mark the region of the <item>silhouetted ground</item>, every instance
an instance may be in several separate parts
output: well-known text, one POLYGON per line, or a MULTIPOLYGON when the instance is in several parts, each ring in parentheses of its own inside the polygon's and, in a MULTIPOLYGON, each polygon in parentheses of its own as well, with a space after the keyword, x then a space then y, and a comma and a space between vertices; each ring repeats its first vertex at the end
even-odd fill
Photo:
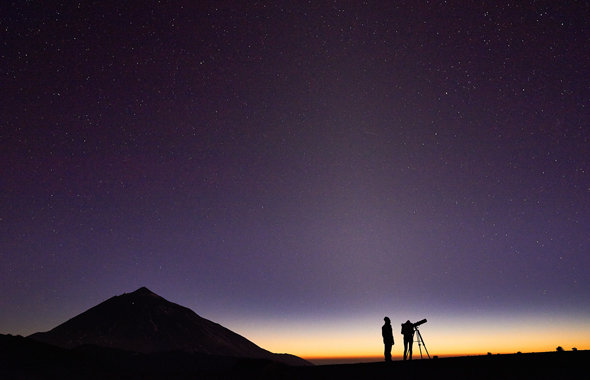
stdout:
POLYGON ((393 379, 564 379, 587 378, 590 359, 590 351, 574 351, 504 355, 495 355, 392 362, 293 367, 263 359, 244 359, 177 352, 151 354, 139 353, 89 346, 72 349, 60 348, 21 337, 0 335, 0 379, 198 379, 393 379))
POLYGON ((396 361, 389 363, 365 363, 358 364, 317 366, 312 368, 294 367, 282 378, 303 379, 406 379, 551 379, 564 379, 587 378, 589 373, 588 366, 590 358, 590 351, 555 352, 462 357, 424 360, 402 361, 396 361))

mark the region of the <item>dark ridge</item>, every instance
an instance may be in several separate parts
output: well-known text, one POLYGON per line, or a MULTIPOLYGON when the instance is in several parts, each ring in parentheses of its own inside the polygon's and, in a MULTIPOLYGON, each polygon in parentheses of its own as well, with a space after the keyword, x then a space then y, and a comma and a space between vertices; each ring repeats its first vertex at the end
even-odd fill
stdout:
POLYGON ((272 360, 228 357, 178 351, 146 354, 90 345, 79 346, 73 349, 61 348, 20 336, 0 335, 0 379, 143 379, 221 379, 260 378, 260 375, 267 373, 268 369, 289 367, 272 360))
POLYGON ((158 295, 151 291, 146 287, 144 286, 145 287, 141 287, 135 291, 129 294, 131 294, 137 296, 154 296, 159 297, 158 295))
POLYGON ((145 287, 142 287, 133 292, 115 296, 95 306, 47 332, 40 332, 30 335, 31 339, 65 348, 72 348, 85 345, 93 345, 115 349, 146 353, 177 351, 241 358, 251 358, 272 360, 292 365, 310 365, 304 360, 292 355, 275 354, 261 348, 247 339, 216 323, 201 317, 188 308, 168 301, 145 287))

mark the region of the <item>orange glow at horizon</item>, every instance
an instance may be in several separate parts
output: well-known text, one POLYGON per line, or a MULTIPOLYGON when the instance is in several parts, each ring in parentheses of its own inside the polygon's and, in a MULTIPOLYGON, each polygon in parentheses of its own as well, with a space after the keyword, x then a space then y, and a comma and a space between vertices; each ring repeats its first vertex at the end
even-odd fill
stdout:
MULTIPOLYGON (((538 352, 555 351, 557 346, 561 346, 567 351, 574 347, 580 350, 590 349, 590 318, 556 317, 533 317, 521 316, 517 318, 429 318, 429 322, 419 328, 429 353, 440 357, 454 356, 525 352, 538 352)), ((308 359, 352 358, 356 359, 379 360, 382 356, 383 347, 380 332, 380 321, 378 317, 370 320, 366 318, 332 321, 326 320, 289 323, 285 321, 277 322, 269 321, 261 325, 251 325, 245 330, 240 330, 245 336, 267 350, 279 353, 289 353, 308 359)), ((391 352, 394 358, 399 358, 403 352, 403 341, 397 323, 393 323, 395 343, 391 352)), ((415 341, 413 350, 415 358, 420 356, 419 346, 415 341)), ((427 352, 422 348, 425 357, 427 352)))

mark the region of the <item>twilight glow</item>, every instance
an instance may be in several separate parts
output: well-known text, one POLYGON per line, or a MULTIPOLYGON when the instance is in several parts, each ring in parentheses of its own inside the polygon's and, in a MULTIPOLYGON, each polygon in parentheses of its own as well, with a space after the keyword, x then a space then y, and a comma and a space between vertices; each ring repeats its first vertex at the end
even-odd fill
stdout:
POLYGON ((468 4, 458 1, 259 3, 201 1, 184 4, 147 1, 132 5, 122 2, 4 2, 0 14, 3 32, 0 185, 0 333, 25 334, 47 330, 108 298, 143 286, 235 331, 267 349, 312 358, 382 358, 380 329, 384 315, 391 318, 396 338, 393 355, 401 354, 400 322, 428 318, 421 330, 431 355, 449 355, 590 348, 590 54, 588 5, 582 2, 538 2, 530 0, 468 4))

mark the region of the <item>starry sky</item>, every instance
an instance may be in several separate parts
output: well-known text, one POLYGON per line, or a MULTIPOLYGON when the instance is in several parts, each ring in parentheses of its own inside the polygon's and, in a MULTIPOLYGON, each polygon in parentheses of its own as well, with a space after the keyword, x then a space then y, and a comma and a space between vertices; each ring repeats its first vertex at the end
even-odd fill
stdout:
POLYGON ((267 349, 309 357, 381 355, 380 327, 386 314, 392 319, 398 353, 401 341, 399 322, 429 318, 421 330, 432 354, 555 350, 556 345, 590 349, 590 3, 586 1, 104 1, 4 1, 0 6, 1 159, 0 168, 0 333, 26 334, 49 329, 105 299, 143 286, 243 335, 267 349))

